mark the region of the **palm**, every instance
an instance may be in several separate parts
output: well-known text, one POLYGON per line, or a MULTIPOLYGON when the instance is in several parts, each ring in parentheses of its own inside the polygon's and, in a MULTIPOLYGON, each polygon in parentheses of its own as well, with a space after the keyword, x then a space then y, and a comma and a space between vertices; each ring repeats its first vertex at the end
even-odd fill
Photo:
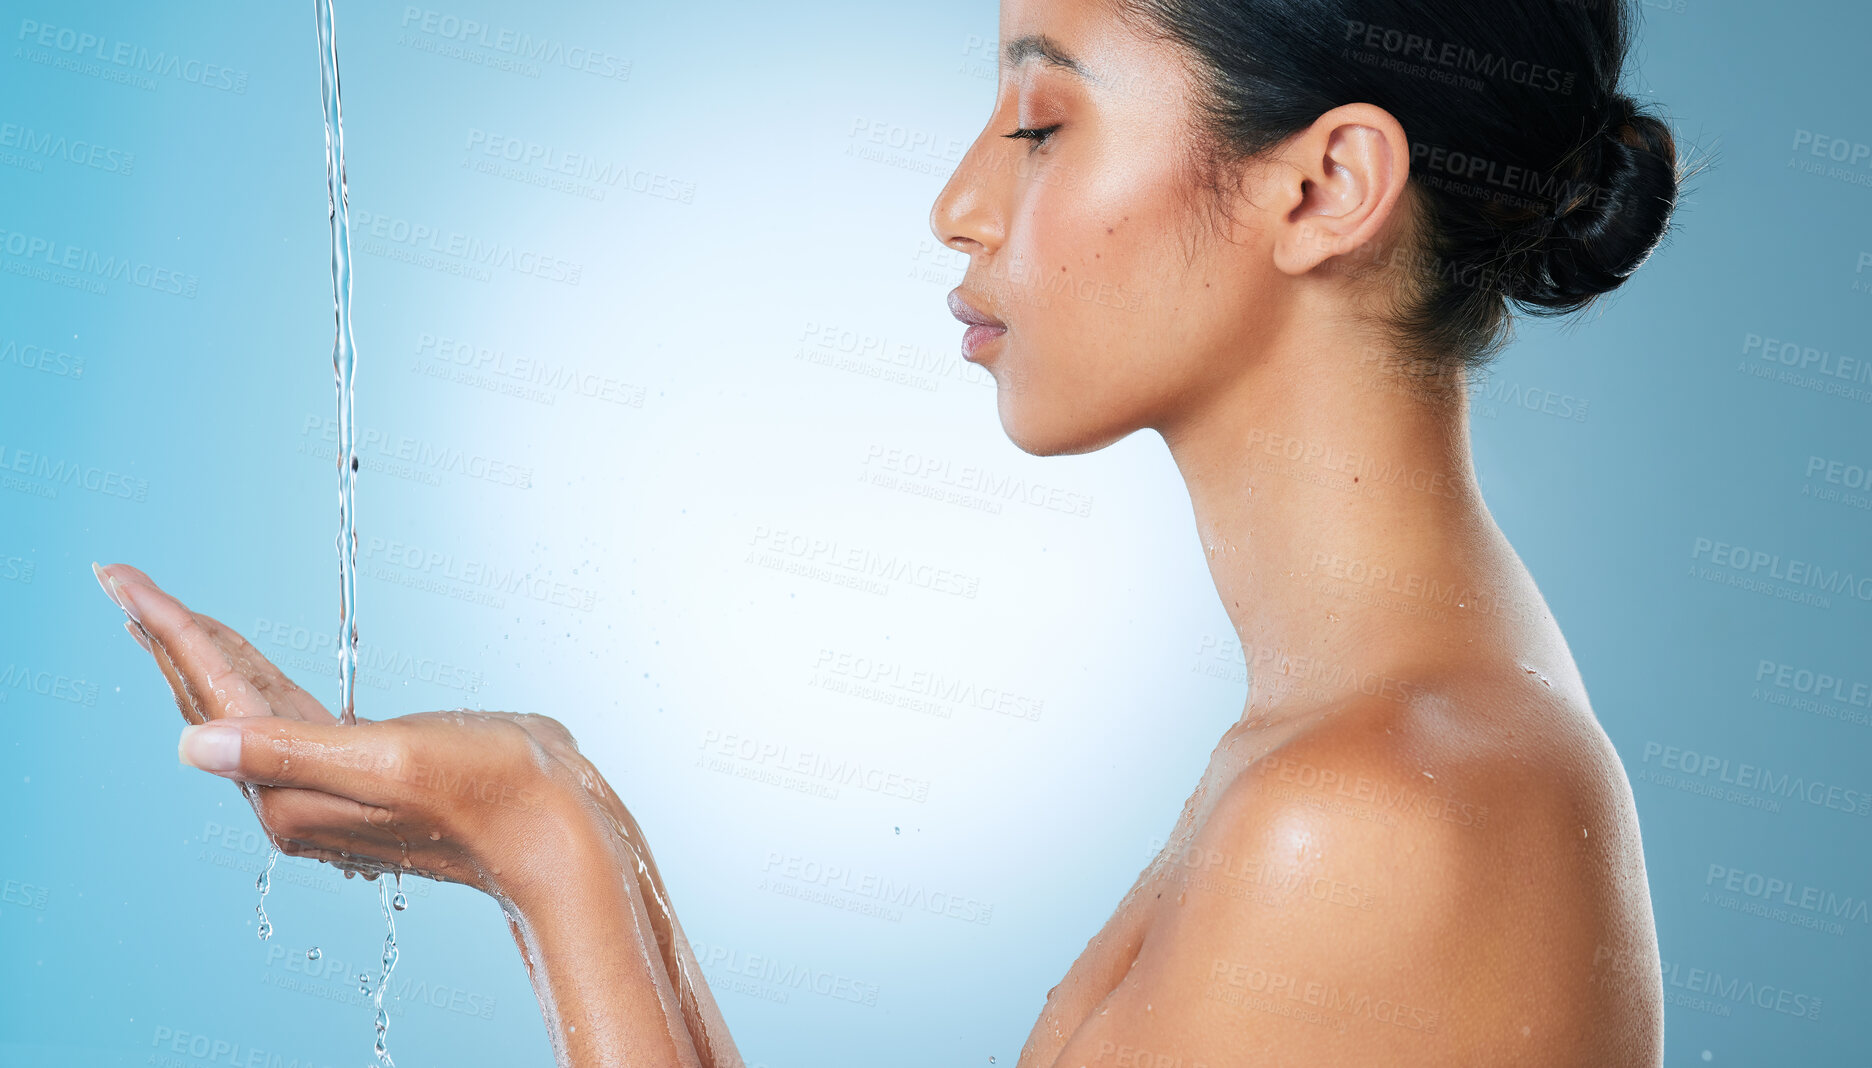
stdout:
POLYGON ((492 892, 503 869, 531 834, 555 785, 601 800, 609 795, 565 727, 550 716, 467 710, 423 712, 342 727, 336 717, 230 628, 211 617, 192 611, 132 566, 117 564, 97 572, 106 591, 132 617, 127 626, 161 668, 184 720, 194 725, 229 719, 282 721, 274 729, 242 731, 258 747, 251 758, 243 748, 241 768, 226 774, 240 786, 270 838, 282 852, 324 859, 352 874, 402 871, 464 883, 492 892))

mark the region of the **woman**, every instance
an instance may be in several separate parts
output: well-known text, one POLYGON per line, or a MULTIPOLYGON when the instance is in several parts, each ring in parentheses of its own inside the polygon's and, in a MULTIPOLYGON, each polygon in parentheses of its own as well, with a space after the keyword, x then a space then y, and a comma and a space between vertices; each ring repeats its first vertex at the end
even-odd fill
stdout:
MULTIPOLYGON (((1018 1062, 1024 1068, 1091 1065, 1661 1065, 1663 990, 1632 791, 1540 592, 1483 505, 1466 441, 1465 376, 1502 346, 1509 302, 1536 313, 1575 311, 1625 279, 1662 239, 1681 181, 1670 132, 1618 91, 1631 13, 1615 0, 1124 0, 1005 0, 1002 67, 993 116, 935 203, 930 224, 970 265, 950 307, 967 324, 963 352, 995 376, 1001 424, 1024 451, 1046 455, 1092 451, 1145 427, 1162 434, 1188 486, 1214 581, 1255 672, 1243 718, 1223 735, 1170 840, 1052 992, 1018 1062)), ((170 682, 184 716, 183 759, 240 782, 278 848, 367 874, 401 870, 476 886, 500 900, 523 951, 562 1066, 741 1064, 630 812, 549 716, 451 711, 343 726, 236 635, 119 564, 98 575, 170 682)))

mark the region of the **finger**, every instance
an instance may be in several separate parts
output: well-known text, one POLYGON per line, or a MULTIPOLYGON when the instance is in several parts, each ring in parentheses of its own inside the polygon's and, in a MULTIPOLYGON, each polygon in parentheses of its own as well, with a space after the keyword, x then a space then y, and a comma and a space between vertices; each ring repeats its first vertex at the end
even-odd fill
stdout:
POLYGON ((206 717, 196 706, 179 671, 165 650, 151 640, 147 632, 133 620, 126 620, 126 628, 134 628, 140 643, 148 649, 169 686, 178 709, 187 723, 198 724, 206 721, 206 717))
POLYGON ((387 723, 361 722, 355 726, 306 722, 271 716, 226 718, 184 728, 178 743, 178 758, 184 763, 236 781, 261 785, 299 787, 320 791, 383 810, 408 794, 403 781, 409 762, 404 732, 387 723))
MULTIPOLYGON (((194 618, 211 636, 238 673, 249 681, 269 704, 273 714, 316 722, 337 722, 336 718, 315 698, 291 680, 235 630, 205 613, 193 612, 194 618)), ((128 564, 114 564, 102 571, 93 565, 108 593, 112 593, 110 578, 114 576, 118 583, 137 583, 161 590, 144 572, 128 564)), ((149 646, 139 637, 139 643, 149 646)))
POLYGON ((270 836, 305 846, 330 850, 358 865, 377 863, 377 858, 407 856, 408 843, 398 831, 392 811, 313 789, 251 785, 254 812, 270 836))
POLYGON ((271 704, 235 667, 214 637, 184 605, 141 576, 133 580, 114 566, 102 570, 110 589, 117 594, 119 604, 166 655, 177 677, 170 680, 173 688, 179 679, 182 690, 199 714, 210 720, 232 717, 271 716, 271 704))
POLYGON ((247 679, 269 703, 276 715, 318 723, 334 723, 338 721, 319 701, 289 678, 236 631, 210 616, 197 612, 194 618, 213 638, 237 671, 247 679))

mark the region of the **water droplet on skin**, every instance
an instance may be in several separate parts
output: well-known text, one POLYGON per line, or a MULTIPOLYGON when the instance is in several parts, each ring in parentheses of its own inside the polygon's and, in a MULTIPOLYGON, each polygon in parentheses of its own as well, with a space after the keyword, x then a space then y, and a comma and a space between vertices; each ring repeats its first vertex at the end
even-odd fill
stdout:
POLYGON ((1582 831, 1581 831, 1583 839, 1589 837, 1589 833, 1587 827, 1582 827, 1582 831))
POLYGON ((1426 777, 1434 781, 1434 775, 1426 770, 1421 773, 1426 777))
POLYGON ((310 961, 315 961, 321 958, 322 953, 320 947, 312 947, 306 951, 306 959, 310 961))
POLYGON ((438 841, 442 838, 440 831, 433 830, 428 833, 429 840, 438 841))

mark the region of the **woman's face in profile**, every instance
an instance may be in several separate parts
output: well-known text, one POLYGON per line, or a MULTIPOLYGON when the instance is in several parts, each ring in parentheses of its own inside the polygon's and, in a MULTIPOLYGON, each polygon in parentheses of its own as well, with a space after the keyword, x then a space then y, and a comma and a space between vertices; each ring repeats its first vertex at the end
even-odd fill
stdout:
POLYGON ((1255 268, 1256 235, 1238 226, 1222 240, 1190 165, 1195 129, 1186 56, 1168 42, 1149 40, 1100 0, 1003 0, 1000 19, 1001 71, 992 115, 934 204, 930 221, 937 238, 970 258, 959 296, 974 309, 1006 324, 1006 332, 980 345, 971 356, 997 378, 1000 421, 1016 445, 1037 456, 1098 449, 1141 427, 1159 425, 1189 396, 1222 394, 1216 384, 1250 353, 1258 299, 1269 267, 1255 268))

